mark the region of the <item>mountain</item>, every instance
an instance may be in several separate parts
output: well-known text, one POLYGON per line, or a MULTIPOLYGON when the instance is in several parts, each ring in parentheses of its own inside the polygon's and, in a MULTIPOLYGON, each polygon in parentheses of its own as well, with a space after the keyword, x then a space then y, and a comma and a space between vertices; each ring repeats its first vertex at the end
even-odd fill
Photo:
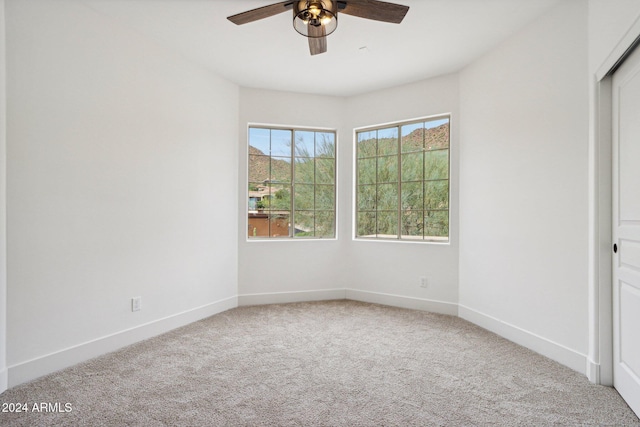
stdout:
MULTIPOLYGON (((416 149, 422 148, 423 136, 425 143, 425 148, 429 150, 437 149, 448 148, 450 135, 450 127, 448 123, 429 129, 418 129, 406 136, 402 138, 403 147, 408 145, 416 149)), ((410 152, 414 150, 406 150, 410 152)))
MULTIPOLYGON (((287 161, 276 158, 272 159, 260 150, 252 146, 249 146, 249 182, 256 183, 261 183, 270 179, 274 181, 286 182, 290 182, 291 170, 291 163, 287 161)), ((449 123, 430 129, 418 129, 401 139, 404 147, 409 147, 408 151, 422 150, 423 140, 425 141, 426 149, 430 150, 448 148, 449 144, 450 130, 449 123)), ((384 143, 382 139, 378 143, 384 143)), ((372 149, 375 151, 375 144, 372 149)))
POLYGON ((272 159, 260 150, 252 146, 249 146, 249 182, 260 183, 270 179, 277 181, 286 182, 290 181, 291 169, 291 165, 289 162, 275 158, 272 159))

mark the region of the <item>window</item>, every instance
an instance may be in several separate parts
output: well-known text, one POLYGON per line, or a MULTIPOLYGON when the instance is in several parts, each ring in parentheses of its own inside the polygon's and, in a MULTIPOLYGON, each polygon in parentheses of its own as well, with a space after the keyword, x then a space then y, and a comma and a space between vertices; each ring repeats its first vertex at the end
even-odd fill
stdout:
POLYGON ((356 207, 356 238, 366 238, 448 242, 449 230, 449 174, 450 118, 446 116, 394 124, 377 128, 356 130, 356 207))
POLYGON ((249 239, 294 238, 335 238, 336 174, 336 135, 334 131, 256 127, 249 127, 248 198, 248 228, 247 235, 249 239))

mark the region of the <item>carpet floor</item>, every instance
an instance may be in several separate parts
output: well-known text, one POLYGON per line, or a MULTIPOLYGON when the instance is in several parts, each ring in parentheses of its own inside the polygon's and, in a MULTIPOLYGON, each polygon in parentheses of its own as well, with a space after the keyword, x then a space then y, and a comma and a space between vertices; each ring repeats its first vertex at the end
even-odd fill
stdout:
POLYGON ((596 426, 640 426, 640 422, 614 389, 590 384, 581 374, 456 317, 344 300, 337 301, 242 307, 225 312, 9 390, 0 395, 0 404, 27 404, 27 413, 0 412, 0 426, 504 426, 596 426))

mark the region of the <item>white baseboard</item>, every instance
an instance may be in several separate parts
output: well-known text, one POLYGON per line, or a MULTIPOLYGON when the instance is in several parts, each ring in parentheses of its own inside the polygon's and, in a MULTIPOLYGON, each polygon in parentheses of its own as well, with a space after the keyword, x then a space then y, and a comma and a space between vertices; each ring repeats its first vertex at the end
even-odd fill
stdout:
POLYGON ((584 372, 587 361, 587 356, 569 348, 516 326, 508 323, 465 306, 459 303, 458 307, 459 317, 477 325, 511 341, 522 346, 530 349, 562 364, 584 375, 584 372))
POLYGON ((346 289, 346 299, 364 302, 374 303, 403 308, 427 311, 456 316, 458 315, 458 305, 455 303, 446 302, 435 300, 417 298, 381 293, 351 289, 346 289))
POLYGON ((244 294, 238 296, 238 306, 260 305, 275 304, 299 302, 318 301, 340 299, 345 299, 345 289, 329 289, 325 290, 304 291, 288 292, 265 293, 259 294, 244 294))
POLYGON ((8 388, 8 370, 5 368, 0 371, 0 394, 7 390, 8 388))
POLYGON ((45 375, 74 365, 90 359, 116 350, 143 340, 156 336, 174 329, 219 313, 237 307, 238 303, 238 297, 234 296, 135 327, 90 341, 34 359, 8 367, 8 386, 13 387, 45 375))
POLYGON ((268 293, 260 294, 246 294, 238 296, 239 306, 275 304, 298 302, 318 301, 340 299, 348 299, 357 301, 375 303, 404 308, 414 309, 452 315, 457 315, 457 304, 439 301, 409 297, 351 289, 326 289, 328 290, 285 292, 268 293))
POLYGON ((587 359, 586 366, 586 375, 590 382, 594 384, 601 384, 600 371, 600 364, 596 363, 589 359, 587 359))
POLYGON ((239 306, 345 299, 458 316, 503 337, 552 359, 581 373, 585 372, 591 382, 599 383, 600 365, 588 360, 587 356, 540 336, 465 306, 454 303, 352 289, 326 289, 326 290, 239 295, 218 301, 107 336, 103 337, 8 367, 0 372, 0 393, 9 387, 13 387, 45 375, 158 335, 199 320, 239 306))

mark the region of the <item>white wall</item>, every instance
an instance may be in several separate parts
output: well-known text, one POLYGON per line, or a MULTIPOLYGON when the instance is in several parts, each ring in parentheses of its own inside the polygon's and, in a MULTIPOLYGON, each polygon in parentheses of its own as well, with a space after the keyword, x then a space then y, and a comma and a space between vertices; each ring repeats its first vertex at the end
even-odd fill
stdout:
POLYGON ((8 270, 8 359, 10 384, 15 384, 47 372, 237 304, 237 153, 239 88, 143 38, 75 1, 34 0, 7 2, 7 54, 8 270), (142 311, 131 313, 131 297, 142 296, 142 311))
MULTIPOLYGON (((446 113, 451 113, 451 179, 450 244, 384 242, 380 241, 351 241, 349 253, 349 287, 359 291, 354 297, 388 303, 386 298, 377 299, 371 293, 380 293, 405 297, 396 301, 397 304, 423 308, 457 315, 456 305, 458 297, 458 241, 459 237, 458 216, 458 168, 459 145, 458 130, 460 125, 458 110, 459 99, 457 75, 450 75, 349 98, 347 104, 348 129, 350 129, 446 113), (421 275, 427 277, 428 285, 427 289, 419 287, 421 275)), ((353 147, 342 160, 353 166, 353 147)), ((352 216, 348 215, 350 234, 344 238, 352 238, 352 216)), ((348 190, 351 195, 353 185, 351 173, 348 190)))
POLYGON ((5 44, 5 4, 4 0, 0 0, 0 393, 7 389, 8 381, 6 358, 6 284, 6 210, 6 90, 5 79, 6 81, 5 44))
POLYGON ((460 76, 461 109, 460 212, 460 311, 462 316, 564 363, 579 371, 584 371, 588 342, 587 306, 588 294, 588 100, 587 4, 580 1, 565 1, 464 70, 460 76))
POLYGON ((245 215, 247 210, 247 129, 249 123, 303 127, 316 127, 340 130, 337 137, 338 173, 338 211, 343 219, 343 213, 350 209, 344 190, 350 185, 349 166, 344 158, 351 145, 350 134, 344 132, 345 99, 341 98, 242 88, 240 92, 239 150, 240 162, 238 186, 239 190, 238 212, 240 224, 238 228, 239 252, 239 279, 238 288, 241 304, 332 298, 344 298, 344 289, 348 283, 345 277, 346 259, 344 239, 347 235, 343 221, 339 221, 339 239, 282 241, 247 241, 247 219, 245 215))
POLYGON ((589 66, 590 74, 594 74, 613 50, 618 42, 620 42, 640 15, 640 3, 636 0, 588 0, 589 44, 589 66))
MULTIPOLYGON (((247 123, 258 123, 275 125, 310 126, 338 129, 338 240, 288 241, 246 241, 246 224, 239 227, 239 291, 241 304, 347 297, 355 299, 383 302, 456 314, 457 290, 457 202, 452 200, 451 225, 451 244, 407 244, 353 241, 352 212, 353 182, 353 128, 452 112, 452 184, 453 194, 457 194, 457 130, 458 88, 457 76, 447 76, 347 99, 241 88, 240 139, 239 155, 242 160, 247 158, 247 123), (419 287, 419 276, 427 276, 429 283, 427 290, 419 287)), ((245 213, 247 162, 240 160, 239 189, 240 196, 239 211, 245 213)))

